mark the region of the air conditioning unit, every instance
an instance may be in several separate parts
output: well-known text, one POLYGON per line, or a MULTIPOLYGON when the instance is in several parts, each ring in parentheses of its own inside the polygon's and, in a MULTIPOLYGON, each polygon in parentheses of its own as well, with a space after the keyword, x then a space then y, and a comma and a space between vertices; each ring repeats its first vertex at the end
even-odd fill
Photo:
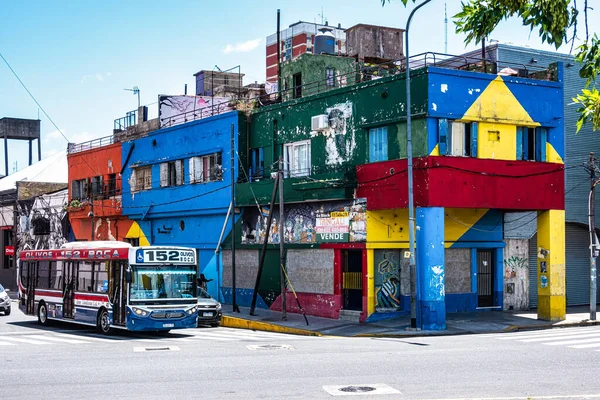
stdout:
POLYGON ((324 130, 329 128, 329 120, 327 115, 316 115, 318 116, 313 116, 311 119, 311 130, 314 131, 324 130))

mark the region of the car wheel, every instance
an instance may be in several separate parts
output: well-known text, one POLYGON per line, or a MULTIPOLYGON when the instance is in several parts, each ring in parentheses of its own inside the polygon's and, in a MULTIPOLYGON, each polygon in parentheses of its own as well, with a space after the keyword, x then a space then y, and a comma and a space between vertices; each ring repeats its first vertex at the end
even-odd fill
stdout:
POLYGON ((11 311, 11 308, 8 308, 5 312, 4 314, 7 316, 10 315, 11 311))
POLYGON ((38 321, 41 325, 46 326, 49 324, 47 307, 45 303, 43 302, 39 304, 38 311, 38 321))
POLYGON ((106 309, 102 309, 99 314, 97 322, 97 327, 100 332, 106 335, 111 333, 110 321, 108 312, 106 309))

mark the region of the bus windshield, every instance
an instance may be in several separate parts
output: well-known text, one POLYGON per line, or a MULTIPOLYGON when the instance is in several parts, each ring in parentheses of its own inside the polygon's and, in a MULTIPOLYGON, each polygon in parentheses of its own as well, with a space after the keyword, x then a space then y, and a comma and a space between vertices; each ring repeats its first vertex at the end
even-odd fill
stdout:
POLYGON ((153 266, 146 266, 132 265, 132 278, 130 296, 131 300, 150 300, 163 299, 186 298, 194 298, 195 286, 195 266, 175 266, 171 265, 153 266))

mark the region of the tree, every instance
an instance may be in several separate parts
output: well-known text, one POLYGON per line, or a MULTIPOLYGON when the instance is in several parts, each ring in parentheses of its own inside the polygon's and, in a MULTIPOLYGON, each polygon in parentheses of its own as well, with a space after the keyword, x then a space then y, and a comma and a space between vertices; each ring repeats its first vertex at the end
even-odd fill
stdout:
MULTIPOLYGON (((600 92, 596 89, 597 78, 600 73, 600 40, 596 34, 590 35, 588 24, 588 0, 583 0, 583 5, 577 4, 577 0, 466 0, 461 3, 462 10, 453 17, 457 32, 466 34, 465 44, 473 43, 477 44, 487 37, 493 32, 500 22, 511 17, 521 18, 524 26, 529 26, 532 32, 536 28, 542 42, 551 44, 558 48, 565 43, 571 43, 571 52, 578 35, 578 18, 582 10, 585 26, 585 37, 582 38, 583 42, 576 50, 575 57, 577 61, 581 65, 580 76, 586 80, 586 87, 572 100, 580 106, 577 110, 580 114, 577 124, 577 132, 585 125, 590 123, 594 131, 600 129, 600 92)), ((383 5, 392 0, 381 0, 383 5)), ((406 6, 410 0, 401 0, 406 6)))

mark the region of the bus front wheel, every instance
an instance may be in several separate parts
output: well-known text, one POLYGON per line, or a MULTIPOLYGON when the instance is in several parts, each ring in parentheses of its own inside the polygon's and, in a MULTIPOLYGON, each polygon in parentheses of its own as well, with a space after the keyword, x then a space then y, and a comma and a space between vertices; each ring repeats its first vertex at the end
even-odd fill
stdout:
POLYGON ((38 322, 42 325, 46 326, 49 324, 47 307, 45 303, 46 302, 41 302, 38 308, 38 322))
POLYGON ((111 333, 110 322, 108 311, 105 309, 101 309, 101 310, 98 316, 97 323, 98 330, 104 334, 108 334, 111 333))

